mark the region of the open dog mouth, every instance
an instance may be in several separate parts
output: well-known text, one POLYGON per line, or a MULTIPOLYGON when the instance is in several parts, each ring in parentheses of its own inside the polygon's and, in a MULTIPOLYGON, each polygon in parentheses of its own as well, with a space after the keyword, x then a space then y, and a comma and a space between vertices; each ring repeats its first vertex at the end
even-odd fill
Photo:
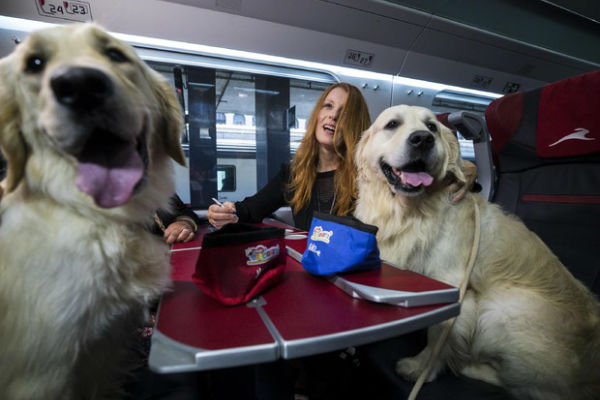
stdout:
POLYGON ((433 178, 430 174, 426 172, 427 168, 426 163, 422 160, 415 160, 408 163, 399 168, 392 167, 382 159, 380 161, 380 167, 389 184, 393 186, 395 190, 403 193, 407 195, 417 195, 421 193, 425 187, 430 186, 433 182, 433 178))
POLYGON ((119 137, 113 132, 101 129, 95 129, 77 157, 78 163, 78 171, 76 179, 76 184, 80 190, 91 196, 99 207, 106 208, 111 208, 123 205, 128 201, 144 177, 148 161, 147 147, 145 141, 145 134, 140 134, 137 139, 128 141, 119 137))

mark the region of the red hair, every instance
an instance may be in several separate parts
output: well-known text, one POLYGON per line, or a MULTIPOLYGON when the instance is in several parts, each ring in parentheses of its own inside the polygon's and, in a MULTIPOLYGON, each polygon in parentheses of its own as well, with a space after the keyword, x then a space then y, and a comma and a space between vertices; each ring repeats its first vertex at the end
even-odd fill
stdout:
POLYGON ((348 93, 348 97, 341 111, 334 135, 334 146, 338 161, 338 166, 335 172, 334 181, 336 199, 332 212, 337 215, 346 215, 354 211, 354 204, 357 197, 356 178, 356 168, 354 162, 354 151, 362 133, 370 126, 371 122, 367 105, 359 89, 347 83, 337 83, 329 87, 322 93, 315 106, 308 121, 306 133, 291 164, 291 180, 288 188, 295 193, 289 202, 295 213, 309 204, 312 194, 313 186, 316 178, 319 152, 319 144, 316 138, 316 130, 319 113, 329 93, 336 88, 341 88, 348 93))

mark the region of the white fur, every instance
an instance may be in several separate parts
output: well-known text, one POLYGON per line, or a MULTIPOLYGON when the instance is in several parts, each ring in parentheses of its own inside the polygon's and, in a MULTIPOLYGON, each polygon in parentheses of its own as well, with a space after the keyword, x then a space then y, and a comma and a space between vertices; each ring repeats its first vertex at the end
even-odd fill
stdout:
MULTIPOLYGON (((430 166, 435 179, 434 184, 414 198, 394 193, 378 165, 378 159, 391 160, 406 151, 406 138, 412 131, 426 129, 423 122, 435 119, 431 112, 421 107, 396 106, 384 111, 363 135, 356 154, 359 195, 355 215, 362 221, 379 227, 377 239, 382 258, 400 266, 457 286, 463 278, 474 237, 474 201, 479 205, 481 212, 481 242, 460 314, 434 366, 430 381, 446 366, 459 373, 505 387, 519 399, 600 399, 600 306, 593 294, 574 278, 538 237, 516 218, 505 213, 476 194, 469 194, 457 204, 450 203, 448 183, 461 178, 458 142, 448 129, 437 123, 435 154, 438 160, 430 166), (392 132, 383 128, 393 118, 404 122, 392 132)), ((396 372, 414 381, 424 368, 429 353, 442 329, 441 324, 429 329, 427 347, 418 356, 399 360, 396 372)))
POLYGON ((94 399, 115 398, 114 386, 118 381, 115 373, 120 367, 128 343, 143 320, 145 309, 169 285, 168 247, 147 229, 157 208, 168 207, 168 200, 174 189, 171 157, 181 163, 185 162, 178 143, 181 126, 179 105, 167 83, 141 61, 130 47, 116 40, 94 25, 72 25, 34 33, 9 56, 0 62, 0 145, 9 162, 8 178, 3 182, 5 193, 0 206, 0 398, 13 400, 94 399), (149 160, 143 182, 126 204, 108 209, 99 207, 75 186, 76 162, 69 150, 81 132, 53 97, 49 87, 49 76, 58 69, 73 66, 92 66, 107 74, 114 83, 120 111, 113 117, 117 123, 139 129, 145 120, 149 160), (45 70, 34 74, 24 71, 23 65, 33 53, 46 57, 45 70), (126 63, 114 63, 106 58, 105 49, 110 46, 118 48, 131 60, 126 63))

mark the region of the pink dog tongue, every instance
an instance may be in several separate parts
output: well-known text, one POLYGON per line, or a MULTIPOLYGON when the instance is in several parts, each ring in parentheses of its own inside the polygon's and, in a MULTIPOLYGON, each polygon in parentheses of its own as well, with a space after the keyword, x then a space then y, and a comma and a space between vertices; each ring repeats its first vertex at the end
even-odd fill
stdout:
POLYGON ((79 189, 94 198, 97 205, 104 208, 110 208, 120 206, 129 200, 135 187, 142 177, 144 168, 143 163, 139 155, 135 150, 133 145, 119 146, 119 150, 112 149, 110 157, 107 151, 98 151, 88 155, 79 162, 76 183, 79 189))
POLYGON ((415 173, 402 171, 401 179, 403 183, 408 184, 412 186, 417 187, 420 185, 429 186, 433 181, 433 177, 428 174, 424 172, 419 172, 415 173))

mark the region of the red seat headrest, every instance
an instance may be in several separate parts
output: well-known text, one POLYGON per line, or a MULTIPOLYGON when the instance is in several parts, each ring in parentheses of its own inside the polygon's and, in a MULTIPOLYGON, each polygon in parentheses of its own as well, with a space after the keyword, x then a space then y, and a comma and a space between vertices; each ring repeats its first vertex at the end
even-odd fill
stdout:
POLYGON ((492 137, 492 147, 495 157, 511 140, 535 147, 535 156, 543 158, 578 156, 600 152, 600 70, 559 81, 528 92, 509 94, 490 103, 485 113, 488 129, 492 137))
POLYGON ((563 80, 553 84, 545 85, 541 91, 539 101, 539 109, 537 123, 537 154, 541 157, 560 157, 590 154, 600 151, 600 70, 590 73, 563 80))

